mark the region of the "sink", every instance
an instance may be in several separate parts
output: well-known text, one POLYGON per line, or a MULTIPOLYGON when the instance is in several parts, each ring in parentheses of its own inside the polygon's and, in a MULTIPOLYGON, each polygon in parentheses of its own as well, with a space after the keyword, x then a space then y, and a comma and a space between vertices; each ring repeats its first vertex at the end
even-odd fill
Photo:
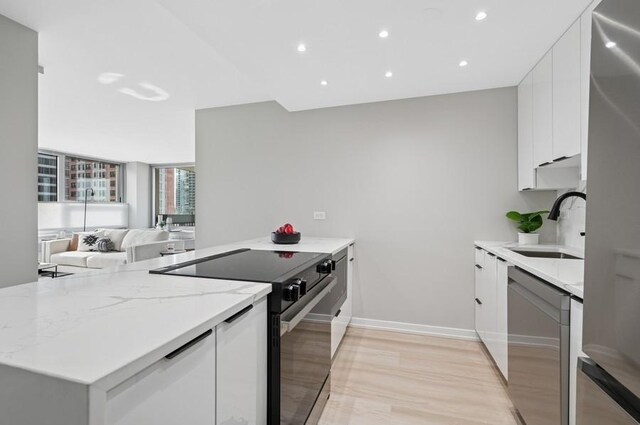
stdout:
POLYGON ((582 259, 582 258, 572 255, 558 251, 541 251, 518 249, 510 249, 514 252, 527 257, 543 258, 562 259, 582 259))

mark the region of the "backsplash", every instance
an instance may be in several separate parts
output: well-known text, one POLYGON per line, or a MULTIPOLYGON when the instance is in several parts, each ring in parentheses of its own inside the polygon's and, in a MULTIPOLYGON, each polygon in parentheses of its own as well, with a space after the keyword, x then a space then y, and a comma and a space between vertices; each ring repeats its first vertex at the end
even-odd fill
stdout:
MULTIPOLYGON (((579 198, 571 198, 564 201, 562 206, 557 228, 557 234, 558 244, 564 245, 584 250, 585 244, 585 237, 579 234, 585 231, 586 217, 586 205, 585 201, 579 198)), ((574 190, 586 193, 586 183, 583 182, 574 190)), ((565 192, 559 191, 558 196, 565 192)))

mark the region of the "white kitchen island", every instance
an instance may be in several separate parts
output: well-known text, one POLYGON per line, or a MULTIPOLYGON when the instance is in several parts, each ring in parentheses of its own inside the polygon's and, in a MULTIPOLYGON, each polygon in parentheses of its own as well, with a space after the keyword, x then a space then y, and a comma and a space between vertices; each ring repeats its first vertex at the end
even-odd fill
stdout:
POLYGON ((0 289, 0 423, 10 425, 140 425, 266 423, 266 398, 267 296, 271 291, 270 284, 219 280, 212 284, 211 280, 147 273, 151 269, 242 248, 335 253, 353 244, 352 240, 310 238, 298 245, 279 246, 262 239, 240 242, 73 276, 0 289), (240 317, 227 324, 227 318, 240 317))

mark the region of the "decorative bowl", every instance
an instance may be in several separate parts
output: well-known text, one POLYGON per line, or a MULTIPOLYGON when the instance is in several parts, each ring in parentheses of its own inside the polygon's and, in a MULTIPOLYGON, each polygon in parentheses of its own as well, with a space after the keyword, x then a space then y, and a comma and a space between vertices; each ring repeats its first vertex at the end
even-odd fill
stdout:
POLYGON ((296 244, 301 240, 301 235, 298 231, 291 234, 288 234, 272 232, 271 237, 272 242, 276 244, 296 244))

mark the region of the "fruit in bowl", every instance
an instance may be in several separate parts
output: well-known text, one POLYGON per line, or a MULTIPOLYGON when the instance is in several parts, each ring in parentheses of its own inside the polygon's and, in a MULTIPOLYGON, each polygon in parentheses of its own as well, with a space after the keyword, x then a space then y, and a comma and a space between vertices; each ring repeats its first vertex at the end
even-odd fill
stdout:
POLYGON ((295 244, 299 242, 301 237, 301 234, 295 230, 293 226, 289 223, 285 223, 284 225, 279 227, 275 232, 272 232, 271 237, 272 241, 277 244, 295 244))

